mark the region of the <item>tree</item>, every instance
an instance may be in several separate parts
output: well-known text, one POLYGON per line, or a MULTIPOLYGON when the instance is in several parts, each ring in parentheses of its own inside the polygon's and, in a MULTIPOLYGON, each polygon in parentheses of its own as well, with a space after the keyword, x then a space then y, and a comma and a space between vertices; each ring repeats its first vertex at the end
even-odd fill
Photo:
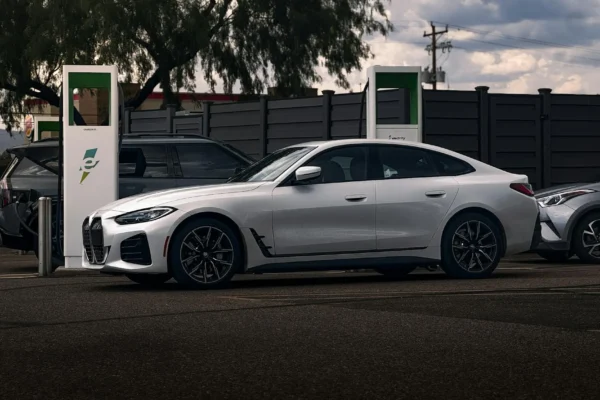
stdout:
MULTIPOLYGON (((372 55, 364 36, 376 34, 386 35, 394 28, 387 17, 383 0, 81 0, 4 0, 7 12, 0 15, 0 115, 10 127, 18 123, 18 117, 25 112, 22 100, 27 97, 42 99, 55 106, 59 103, 58 89, 61 79, 61 66, 65 64, 116 64, 123 75, 122 80, 142 82, 139 92, 125 104, 129 107, 137 108, 160 83, 166 103, 177 104, 176 92, 183 88, 194 90, 197 68, 214 91, 218 78, 223 82, 226 92, 231 92, 237 82, 243 94, 262 93, 269 84, 294 92, 321 80, 316 68, 323 65, 342 88, 349 88, 347 74, 360 68, 362 60, 372 55)), ((76 116, 76 122, 83 125, 84 121, 76 116)))

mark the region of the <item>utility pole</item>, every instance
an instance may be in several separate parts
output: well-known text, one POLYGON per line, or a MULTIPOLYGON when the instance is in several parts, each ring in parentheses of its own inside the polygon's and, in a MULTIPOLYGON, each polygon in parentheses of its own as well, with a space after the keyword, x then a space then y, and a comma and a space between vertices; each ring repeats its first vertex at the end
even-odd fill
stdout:
POLYGON ((448 25, 445 30, 436 33, 436 26, 431 22, 430 24, 432 31, 431 33, 424 32, 423 37, 431 37, 431 45, 426 48, 431 51, 432 57, 432 61, 433 73, 432 80, 433 90, 437 90, 437 76, 436 78, 437 70, 437 51, 438 47, 437 43, 438 35, 442 35, 448 32, 448 25))

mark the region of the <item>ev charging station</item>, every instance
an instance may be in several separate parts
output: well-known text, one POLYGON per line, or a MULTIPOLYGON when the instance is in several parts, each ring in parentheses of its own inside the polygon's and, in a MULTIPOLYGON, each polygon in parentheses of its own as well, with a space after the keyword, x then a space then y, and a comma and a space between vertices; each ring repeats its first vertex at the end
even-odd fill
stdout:
POLYGON ((34 141, 38 141, 42 139, 43 132, 59 132, 60 126, 59 117, 55 116, 40 116, 34 118, 35 123, 34 124, 34 141))
POLYGON ((367 68, 368 85, 367 106, 367 118, 366 122, 367 130, 367 138, 374 139, 387 139, 404 140, 422 142, 422 104, 421 67, 375 66, 367 68), (377 124, 377 89, 404 89, 408 90, 410 99, 409 116, 409 124, 377 124))
POLYGON ((118 199, 119 92, 118 87, 118 71, 116 66, 63 66, 63 73, 63 159, 63 171, 64 187, 63 191, 64 207, 64 244, 65 268, 81 268, 83 252, 82 247, 82 225, 85 218, 95 210, 118 199), (98 96, 107 101, 108 123, 103 125, 76 125, 74 121, 74 90, 93 90, 97 96, 101 90, 106 96, 98 96))

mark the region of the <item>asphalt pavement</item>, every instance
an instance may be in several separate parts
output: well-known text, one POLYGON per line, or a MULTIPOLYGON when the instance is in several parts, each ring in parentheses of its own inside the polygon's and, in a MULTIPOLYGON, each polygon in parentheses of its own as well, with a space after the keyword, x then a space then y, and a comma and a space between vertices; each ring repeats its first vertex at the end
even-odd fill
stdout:
POLYGON ((594 399, 600 392, 600 266, 583 265, 575 261, 562 265, 548 265, 528 255, 503 262, 490 280, 453 280, 438 272, 416 271, 403 281, 391 281, 374 273, 269 274, 237 277, 228 289, 207 292, 182 290, 172 283, 151 290, 119 277, 104 276, 89 272, 59 270, 49 278, 35 278, 35 258, 0 251, 0 398, 7 399, 388 399, 594 399))

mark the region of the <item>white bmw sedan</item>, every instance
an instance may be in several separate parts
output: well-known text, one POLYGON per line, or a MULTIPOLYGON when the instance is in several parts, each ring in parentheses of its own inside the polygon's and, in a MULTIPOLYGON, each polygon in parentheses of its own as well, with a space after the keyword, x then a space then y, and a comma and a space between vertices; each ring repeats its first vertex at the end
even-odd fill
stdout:
POLYGON ((430 145, 400 141, 356 139, 298 144, 276 151, 234 176, 225 184, 159 191, 122 199, 102 207, 83 221, 83 267, 108 273, 126 274, 133 281, 144 284, 157 284, 173 278, 182 285, 197 288, 214 288, 226 284, 236 273, 277 272, 369 268, 392 277, 404 276, 419 266, 438 264, 450 276, 460 278, 489 277, 503 256, 528 251, 539 229, 538 208, 526 176, 512 174, 451 151, 430 145))

